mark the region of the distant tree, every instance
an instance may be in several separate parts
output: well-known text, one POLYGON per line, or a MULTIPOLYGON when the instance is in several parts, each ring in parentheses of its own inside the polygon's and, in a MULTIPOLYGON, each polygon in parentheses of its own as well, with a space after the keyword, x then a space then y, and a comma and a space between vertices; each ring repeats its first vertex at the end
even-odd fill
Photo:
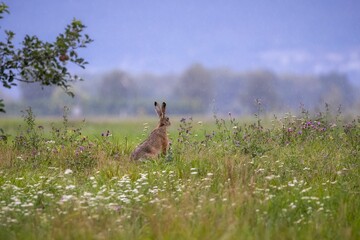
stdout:
POLYGON ((307 108, 312 108, 317 103, 319 96, 319 90, 320 86, 318 76, 313 75, 295 74, 291 74, 287 73, 287 74, 278 75, 278 83, 276 84, 276 88, 278 96, 279 101, 279 105, 283 111, 298 111, 300 106, 307 108))
POLYGON ((239 102, 239 89, 245 89, 245 81, 244 74, 236 73, 226 69, 227 70, 220 70, 214 71, 213 77, 215 86, 215 101, 214 103, 216 112, 227 113, 231 112, 234 113, 242 113, 243 111, 241 104, 239 102))
POLYGON ((39 114, 44 115, 49 115, 53 114, 52 107, 49 103, 49 101, 51 98, 56 87, 54 86, 43 86, 39 83, 37 82, 29 84, 27 83, 21 82, 18 85, 20 92, 21 105, 26 108, 27 107, 31 106, 33 110, 39 114))
POLYGON ((66 93, 59 88, 53 88, 52 95, 51 93, 51 98, 47 101, 51 108, 49 112, 51 112, 56 115, 58 115, 63 114, 65 105, 69 109, 71 114, 72 114, 77 111, 78 111, 79 115, 82 111, 83 107, 82 106, 85 99, 84 93, 82 92, 76 92, 76 98, 69 98, 66 93))
MULTIPOLYGON (((37 83, 42 86, 48 86, 52 85, 62 87, 71 97, 73 94, 69 88, 71 83, 81 79, 77 76, 70 73, 65 65, 69 62, 84 68, 87 63, 84 59, 78 56, 77 49, 84 48, 93 41, 87 34, 82 35, 85 27, 79 20, 74 19, 65 29, 64 33, 58 35, 54 43, 41 41, 37 36, 32 36, 26 35, 21 44, 21 48, 16 48, 13 42, 15 33, 11 31, 5 31, 5 39, 0 42, 0 80, 4 88, 11 88, 15 86, 20 82, 27 83, 37 83)), ((0 3, 0 20, 4 13, 9 13, 8 6, 4 3, 0 3)), ((3 99, 0 99, 0 112, 5 112, 3 99)))
POLYGON ((175 88, 175 94, 181 101, 190 106, 187 108, 200 112, 204 112, 208 109, 211 102, 214 97, 214 86, 212 77, 211 72, 206 69, 200 64, 196 64, 191 66, 188 70, 186 70, 180 78, 178 84, 175 88))
POLYGON ((20 83, 19 85, 21 97, 22 100, 28 102, 33 102, 39 100, 50 99, 55 89, 55 87, 51 86, 47 86, 45 87, 40 85, 40 83, 31 83, 33 84, 20 83))
POLYGON ((121 110, 122 110, 128 106, 129 100, 133 99, 134 94, 135 90, 134 81, 127 73, 120 71, 115 71, 104 76, 99 87, 99 95, 100 99, 99 100, 107 111, 108 113, 113 114, 119 114, 121 110))
POLYGON ((279 106, 279 101, 276 89, 277 78, 275 74, 269 71, 256 71, 248 73, 245 77, 245 88, 241 89, 240 98, 243 106, 246 106, 247 110, 254 114, 257 110, 256 99, 260 99, 263 106, 267 110, 271 111, 276 110, 279 106))
POLYGON ((324 102, 336 108, 340 105, 345 106, 351 106, 355 102, 355 98, 356 94, 354 88, 351 84, 348 78, 345 74, 335 72, 330 73, 319 76, 322 91, 320 92, 321 100, 320 98, 322 104, 324 102))

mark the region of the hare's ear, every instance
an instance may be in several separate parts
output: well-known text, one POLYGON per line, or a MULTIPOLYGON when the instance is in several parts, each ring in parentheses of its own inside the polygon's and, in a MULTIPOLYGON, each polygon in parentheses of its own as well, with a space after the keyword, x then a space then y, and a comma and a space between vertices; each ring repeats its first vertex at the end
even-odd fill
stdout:
POLYGON ((159 117, 162 117, 162 110, 161 110, 159 105, 156 101, 154 102, 155 110, 157 113, 159 117))
POLYGON ((161 110, 163 114, 164 115, 165 115, 166 109, 166 103, 164 102, 163 101, 161 110))

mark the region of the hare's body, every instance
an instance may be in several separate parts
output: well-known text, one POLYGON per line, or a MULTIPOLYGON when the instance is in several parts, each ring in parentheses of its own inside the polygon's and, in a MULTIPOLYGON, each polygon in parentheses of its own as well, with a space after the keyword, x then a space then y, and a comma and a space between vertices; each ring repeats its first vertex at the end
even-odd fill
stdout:
POLYGON ((155 101, 155 109, 159 116, 160 120, 159 125, 154 129, 146 140, 142 143, 132 152, 131 157, 132 160, 147 159, 156 157, 161 154, 165 155, 167 151, 169 144, 166 127, 170 126, 169 118, 165 116, 166 103, 164 101, 161 109, 155 101))
POLYGON ((149 138, 147 139, 134 150, 131 156, 131 158, 135 160, 140 159, 145 159, 155 157, 159 155, 161 153, 165 155, 168 147, 168 138, 166 132, 166 127, 161 127, 153 130, 149 136, 149 138))

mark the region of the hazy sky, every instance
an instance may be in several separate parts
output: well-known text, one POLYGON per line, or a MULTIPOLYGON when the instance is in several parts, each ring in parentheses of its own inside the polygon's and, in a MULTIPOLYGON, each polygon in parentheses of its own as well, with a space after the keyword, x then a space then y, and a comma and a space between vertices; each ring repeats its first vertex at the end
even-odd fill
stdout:
POLYGON ((208 67, 228 67, 238 71, 259 68, 266 68, 284 72, 297 72, 316 73, 333 70, 346 72, 353 76, 360 76, 360 1, 334 0, 264 1, 252 0, 248 1, 234 0, 205 1, 187 0, 172 1, 142 0, 60 0, 3 0, 9 5, 11 14, 1 20, 1 39, 5 29, 11 29, 17 34, 16 41, 20 42, 25 33, 35 34, 44 39, 52 41, 74 17, 81 20, 88 27, 86 31, 95 41, 81 53, 90 63, 86 69, 92 72, 120 68, 130 71, 147 71, 160 73, 169 72, 179 72, 193 63, 201 63, 208 67))

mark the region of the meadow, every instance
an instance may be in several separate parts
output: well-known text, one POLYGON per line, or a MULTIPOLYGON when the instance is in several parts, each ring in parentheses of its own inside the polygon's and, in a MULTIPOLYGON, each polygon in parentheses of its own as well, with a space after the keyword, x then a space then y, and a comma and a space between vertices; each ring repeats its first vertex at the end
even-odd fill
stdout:
POLYGON ((4 131, 0 145, 0 239, 360 239, 360 117, 354 117, 346 122, 341 115, 331 115, 326 112, 311 115, 305 110, 296 116, 291 114, 264 119, 257 115, 251 119, 237 119, 231 115, 209 119, 198 117, 170 117, 172 122, 169 133, 172 144, 168 154, 157 159, 140 162, 130 162, 130 153, 150 132, 156 125, 156 118, 100 121, 77 121, 69 119, 65 110, 63 119, 37 119, 29 108, 22 119, 0 118, 0 127, 4 131))

